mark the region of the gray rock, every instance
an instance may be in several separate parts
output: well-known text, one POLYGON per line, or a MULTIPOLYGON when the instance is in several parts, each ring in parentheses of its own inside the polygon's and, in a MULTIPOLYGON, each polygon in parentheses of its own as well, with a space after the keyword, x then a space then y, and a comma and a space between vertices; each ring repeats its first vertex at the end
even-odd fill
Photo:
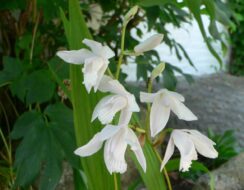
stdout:
POLYGON ((211 128, 215 133, 219 134, 223 134, 227 130, 231 129, 235 131, 235 134, 241 147, 244 147, 244 77, 238 77, 229 75, 229 74, 220 73, 218 74, 209 75, 196 78, 194 83, 190 85, 183 80, 179 80, 179 84, 176 91, 182 94, 186 99, 185 105, 191 109, 198 117, 197 121, 186 122, 177 118, 172 114, 169 122, 167 126, 174 128, 181 128, 196 129, 205 133, 206 133, 208 128, 211 128))
MULTIPOLYGON (((213 171, 212 170, 213 177, 214 175, 215 190, 244 190, 244 153, 242 153, 237 156, 233 158, 226 163, 221 166, 217 169, 213 171)), ((194 190, 210 190, 210 182, 209 175, 202 175, 198 180, 196 184, 193 189, 194 190)))

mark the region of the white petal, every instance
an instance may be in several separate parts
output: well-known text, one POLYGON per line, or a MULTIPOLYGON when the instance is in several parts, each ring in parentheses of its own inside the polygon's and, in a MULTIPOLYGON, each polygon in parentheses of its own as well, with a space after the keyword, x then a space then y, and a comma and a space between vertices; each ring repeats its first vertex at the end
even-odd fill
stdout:
POLYGON ((101 80, 100 85, 99 83, 98 89, 103 92, 110 92, 116 94, 125 95, 129 94, 128 93, 125 89, 119 82, 120 81, 115 80, 110 77, 106 75, 104 75, 101 80))
POLYGON ((198 131, 196 130, 183 130, 190 133, 189 136, 192 140, 194 144, 197 151, 198 152, 202 155, 209 158, 217 158, 218 156, 218 152, 214 149, 213 145, 215 145, 215 143, 210 139, 205 136, 198 131))
POLYGON ((188 171, 192 163, 192 160, 197 160, 197 154, 195 148, 195 147, 192 141, 185 132, 183 132, 179 130, 173 130, 172 135, 172 137, 174 141, 174 143, 179 150, 180 152, 181 157, 180 162, 180 170, 183 171, 188 171))
POLYGON ((168 143, 164 157, 163 161, 162 162, 160 170, 162 171, 166 164, 172 156, 174 152, 174 142, 172 138, 172 136, 171 136, 168 143))
MULTIPOLYGON (((83 67, 82 71, 84 74, 84 79, 83 84, 85 85, 88 92, 89 93, 92 87, 96 86, 97 83, 99 79, 97 78, 100 77, 100 73, 99 72, 101 72, 100 69, 103 68, 104 64, 105 66, 106 64, 102 58, 96 57, 92 57, 85 60, 84 69, 83 67)), ((102 76, 104 73, 106 71, 103 71, 102 76)))
POLYGON ((88 143, 75 150, 75 154, 80 156, 83 157, 89 156, 95 153, 96 152, 102 147, 103 141, 100 140, 99 133, 97 133, 88 143))
POLYGON ((156 34, 147 39, 143 42, 134 47, 134 51, 137 53, 142 53, 153 49, 160 44, 163 39, 163 34, 156 34))
POLYGON ((103 128, 99 134, 100 141, 103 141, 108 139, 112 137, 117 133, 118 133, 121 128, 121 126, 109 125, 107 125, 107 126, 103 128))
POLYGON ((129 124, 132 114, 132 113, 128 108, 127 106, 126 108, 122 109, 120 115, 119 121, 119 125, 127 126, 129 124))
POLYGON ((102 44, 96 41, 88 39, 84 39, 82 42, 89 47, 92 51, 94 53, 97 55, 99 54, 99 52, 102 48, 102 44))
POLYGON ((96 84, 95 84, 94 88, 94 92, 96 92, 101 81, 102 77, 103 77, 106 70, 108 66, 107 64, 104 64, 102 68, 101 67, 99 71, 98 71, 96 84))
POLYGON ((78 50, 64 51, 59 51, 57 52, 57 56, 64 60, 65 62, 73 64, 83 64, 85 60, 86 59, 91 57, 95 55, 94 54, 88 50, 86 49, 82 49, 78 50))
POLYGON ((159 94, 154 100, 151 108, 150 117, 150 124, 151 136, 154 137, 165 127, 168 121, 170 113, 170 109, 168 106, 164 106, 164 105, 162 102, 162 98, 159 94))
POLYGON ((155 98, 157 95, 157 93, 152 93, 140 92, 140 101, 143 102, 153 102, 155 98))
POLYGON ((127 167, 127 165, 125 159, 125 153, 127 146, 127 142, 126 144, 125 138, 127 134, 127 131, 123 128, 116 133, 116 135, 111 138, 107 141, 106 141, 104 149, 104 157, 105 163, 111 175, 114 172, 123 173, 126 171, 127 167))
POLYGON ((80 156, 83 157, 89 156, 93 154, 99 150, 102 146, 103 142, 104 141, 110 138, 116 134, 120 129, 122 127, 118 126, 109 125, 105 127, 104 127, 101 132, 97 133, 88 143, 75 150, 75 154, 80 156))
POLYGON ((139 112, 140 110, 140 109, 135 99, 135 96, 131 94, 129 94, 125 97, 127 97, 128 105, 129 110, 133 112, 139 112))
POLYGON ((131 147, 131 149, 134 153, 136 157, 144 172, 146 172, 146 160, 144 154, 137 137, 133 131, 129 128, 128 127, 128 132, 127 136, 128 134, 127 141, 128 143, 131 147))
POLYGON ((174 98, 175 98, 180 101, 182 102, 186 101, 185 100, 184 96, 183 96, 180 94, 176 92, 171 91, 167 91, 168 94, 174 98))
POLYGON ((106 124, 111 122, 116 113, 122 109, 126 106, 127 102, 125 98, 118 95, 109 95, 100 100, 96 107, 95 108, 92 117, 92 121, 98 117, 102 124, 106 124))
POLYGON ((100 55, 106 59, 109 59, 115 56, 114 52, 107 46, 103 46, 102 50, 100 54, 100 55))
POLYGON ((85 39, 83 41, 84 45, 85 44, 91 49, 93 53, 104 58, 104 59, 108 59, 113 57, 115 55, 113 51, 107 46, 104 46, 100 43, 93 40, 85 39))
POLYGON ((190 121, 197 120, 197 117, 182 103, 176 99, 172 98, 171 97, 170 103, 170 107, 173 112, 178 116, 178 118, 183 120, 190 121))

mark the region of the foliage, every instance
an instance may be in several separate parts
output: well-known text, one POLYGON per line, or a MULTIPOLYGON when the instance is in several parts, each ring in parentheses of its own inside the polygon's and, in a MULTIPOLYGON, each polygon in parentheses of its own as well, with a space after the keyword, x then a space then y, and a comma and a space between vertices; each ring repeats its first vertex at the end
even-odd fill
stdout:
MULTIPOLYGON (((232 26, 232 22, 229 18, 230 15, 226 15, 222 10, 223 6, 226 9, 225 5, 219 0, 214 1, 204 0, 205 1, 197 0, 185 0, 179 3, 175 0, 171 1, 165 0, 160 1, 156 0, 140 0, 136 1, 134 0, 124 1, 119 5, 117 5, 117 1, 112 1, 111 3, 107 3, 107 1, 102 1, 96 0, 95 2, 100 4, 104 12, 99 30, 93 30, 91 27, 91 31, 96 40, 104 39, 108 44, 116 52, 116 56, 115 60, 117 60, 120 50, 119 43, 120 37, 119 39, 120 32, 110 32, 113 31, 117 31, 117 26, 120 26, 122 21, 121 15, 124 15, 127 10, 135 4, 138 4, 143 9, 129 24, 127 28, 126 39, 126 46, 130 51, 139 42, 135 37, 131 35, 132 30, 136 31, 137 38, 141 38, 143 35, 143 31, 139 23, 143 21, 145 29, 148 31, 155 31, 164 34, 164 42, 171 50, 176 52, 177 57, 180 61, 184 57, 188 60, 189 64, 194 67, 194 64, 184 47, 172 38, 166 27, 167 24, 171 24, 177 28, 181 28, 183 23, 190 23, 193 15, 198 24, 203 37, 210 51, 217 60, 222 64, 220 57, 215 51, 210 42, 218 39, 224 47, 226 47, 216 26, 216 21, 223 23, 224 25, 228 27, 232 26), (209 15, 210 20, 209 31, 210 35, 208 37, 202 23, 201 14, 209 15)), ((134 61, 137 68, 137 79, 141 79, 147 81, 149 71, 151 72, 153 67, 163 60, 160 60, 159 55, 156 51, 151 51, 151 53, 137 58, 134 61)), ((168 70, 166 78, 165 86, 170 89, 175 89, 177 84, 174 72, 175 68, 172 64, 168 63, 168 70)), ((89 15, 89 4, 83 7, 85 14, 89 15)), ((181 71, 180 73, 188 80, 188 75, 181 71)), ((110 69, 114 71, 114 64, 110 64, 110 69)), ((130 59, 124 61, 128 63, 134 63, 130 59)), ((121 80, 125 78, 127 76, 121 76, 121 80)), ((92 16, 91 14, 88 18, 92 16)))
POLYGON ((218 158, 213 160, 209 160, 207 163, 208 167, 211 168, 216 168, 230 159, 235 156, 239 154, 241 150, 238 144, 237 140, 235 136, 235 131, 231 130, 228 130, 226 131, 222 134, 218 134, 214 133, 210 128, 208 131, 208 134, 209 138, 213 140, 216 144, 216 146, 215 147, 219 154, 218 158))
POLYGON ((230 31, 231 51, 231 58, 229 68, 229 72, 234 75, 243 76, 244 74, 244 61, 243 63, 244 57, 243 49, 244 47, 244 41, 242 37, 243 35, 244 37, 244 2, 240 0, 236 0, 232 1, 229 1, 230 5, 233 10, 233 19, 235 22, 237 26, 235 30, 234 31, 230 31))
MULTIPOLYGON (((70 65, 70 76, 72 89, 71 91, 71 95, 74 114, 74 125, 76 141, 77 146, 80 146, 87 142, 98 130, 102 128, 101 124, 97 123, 92 125, 90 120, 92 113, 92 109, 99 100, 100 95, 97 95, 97 93, 92 93, 88 95, 84 86, 81 85, 82 78, 81 67, 78 65, 70 65)), ((85 38, 92 38, 87 27, 84 19, 79 7, 78 1, 74 0, 69 0, 69 21, 61 10, 62 19, 64 26, 66 37, 69 44, 69 49, 76 49, 85 48, 81 41, 85 38)), ((105 190, 110 190, 114 189, 113 177, 108 172, 103 161, 103 155, 101 151, 92 157, 86 158, 81 160, 82 167, 87 179, 87 185, 88 189, 94 190, 98 189, 105 190)))
MULTIPOLYGON (((80 15, 80 7, 87 22, 92 19, 90 3, 97 3, 103 8, 102 22, 99 30, 89 29, 97 41, 105 41, 116 53, 115 58, 110 65, 110 69, 114 74, 116 67, 115 62, 118 58, 120 50, 120 33, 122 17, 133 5, 138 4, 141 8, 140 13, 128 25, 126 33, 126 46, 130 50, 139 42, 131 34, 131 30, 135 30, 139 38, 144 34, 137 24, 143 20, 147 26, 148 31, 153 30, 164 35, 164 41, 172 50, 176 51, 179 61, 184 57, 194 66, 188 54, 180 44, 170 37, 170 33, 165 26, 170 23, 177 27, 181 27, 182 23, 190 22, 193 15, 197 20, 203 36, 212 54, 219 60, 210 42, 210 38, 221 40, 218 36, 215 26, 216 19, 229 27, 230 22, 228 17, 224 14, 220 6, 226 6, 219 1, 199 0, 186 0, 179 3, 175 0, 171 1, 167 0, 150 0, 106 1, 97 0, 82 2, 79 7, 74 5, 68 12, 68 0, 56 0, 48 2, 41 0, 26 1, 22 0, 2 0, 0 7, 0 53, 1 59, 0 84, 1 112, 0 110, 1 130, 5 135, 4 139, 10 142, 8 146, 14 145, 14 150, 10 149, 9 155, 14 155, 13 162, 7 163, 1 156, 0 169, 6 175, 0 178, 2 184, 14 188, 27 189, 38 182, 38 188, 47 190, 55 189, 62 173, 62 162, 67 160, 74 170, 76 186, 80 185, 80 189, 86 189, 86 181, 80 175, 80 171, 84 170, 88 175, 90 168, 95 181, 100 176, 100 181, 97 185, 110 184, 111 178, 104 169, 103 164, 93 165, 94 161, 101 162, 101 155, 82 160, 82 168, 78 159, 73 153, 75 147, 87 141, 101 126, 97 124, 89 130, 79 130, 77 125, 90 126, 90 122, 86 121, 90 116, 91 111, 98 99, 94 94, 90 100, 83 88, 78 95, 70 94, 69 90, 62 81, 71 78, 76 78, 70 86, 80 89, 81 76, 79 67, 72 67, 70 74, 68 66, 55 57, 56 51, 63 47, 79 48, 81 41, 84 37, 91 37, 88 30, 84 28, 80 15), (201 15, 207 13, 212 21, 209 28, 211 36, 207 36, 202 26, 201 15), (85 98, 86 110, 81 110, 82 115, 77 115, 76 103, 80 104, 80 97, 85 98), (60 88, 67 94, 68 99, 57 96, 60 88), (84 137, 80 142, 75 142, 74 130, 77 135, 84 137), (75 121, 73 123, 73 112, 71 108, 75 111, 74 115, 75 121), (101 175, 96 175, 99 169, 101 175), (8 129, 12 131, 10 137, 8 129), (191 12, 186 11, 187 6, 191 12), (72 19, 68 20, 67 15, 72 19), (72 29, 72 36, 69 29, 72 29), (71 99, 74 101, 72 106, 71 99), (65 39, 65 34, 68 40, 65 39), (12 183, 13 178, 15 183, 12 183)), ((157 52, 153 51, 133 60, 137 66, 137 78, 147 81, 149 76, 147 71, 152 71, 161 61, 157 52)), ((172 90, 176 88, 177 80, 174 71, 184 75, 187 81, 192 82, 192 77, 182 72, 180 68, 172 66, 170 63, 166 63, 163 78, 165 87, 172 90)), ((159 171, 155 174, 151 171, 145 175, 141 172, 142 178, 145 184, 152 189, 162 175, 159 171)), ((158 168, 159 162, 150 148, 145 145, 145 154, 150 155, 151 166, 158 168)), ((164 182, 160 181, 158 188, 164 189, 164 182)), ((96 184, 90 181, 89 175, 88 184, 94 184, 96 190, 96 184)), ((125 79, 126 75, 121 75, 121 80, 125 79)), ((128 58, 125 62, 131 62, 128 58)))

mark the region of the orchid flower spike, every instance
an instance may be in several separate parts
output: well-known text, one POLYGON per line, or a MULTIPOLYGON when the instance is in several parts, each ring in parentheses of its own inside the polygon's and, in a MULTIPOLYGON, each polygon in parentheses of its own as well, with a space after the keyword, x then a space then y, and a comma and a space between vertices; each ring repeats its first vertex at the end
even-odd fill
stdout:
POLYGON ((94 87, 94 91, 96 92, 101 79, 105 72, 107 68, 109 63, 108 59, 112 58, 114 56, 114 52, 107 46, 104 46, 100 43, 92 40, 86 39, 85 38, 82 42, 90 48, 90 50, 84 48, 79 50, 63 51, 59 51, 57 52, 57 56, 58 56, 66 62, 68 63, 75 64, 84 64, 82 71, 84 74, 84 79, 83 83, 87 89, 88 93, 90 92, 92 87, 94 87))
POLYGON ((114 172, 120 173, 124 173, 127 169, 127 164, 125 160, 125 152, 128 144, 131 148, 134 153, 144 172, 146 172, 146 160, 139 142, 136 135, 134 134, 133 130, 128 127, 125 123, 129 121, 123 120, 126 119, 122 113, 120 117, 119 125, 115 126, 111 125, 107 125, 102 131, 98 133, 85 145, 75 150, 75 154, 84 157, 89 156, 93 154, 99 150, 102 146, 105 140, 104 153, 104 158, 106 166, 111 175, 114 172))
POLYGON ((134 47, 135 54, 136 53, 141 54, 147 51, 149 51, 153 49, 161 43, 163 39, 163 34, 156 34, 152 36, 139 44, 134 47))
MULTIPOLYGON (((92 117, 92 121, 94 121, 97 117, 101 122, 103 124, 107 124, 111 122, 118 111, 125 112, 122 114, 127 115, 125 120, 129 120, 132 112, 137 112, 140 110, 138 105, 136 102, 134 95, 133 95, 126 91, 124 87, 116 80, 114 80, 108 76, 104 75, 98 87, 99 90, 103 92, 109 92, 113 95, 109 95, 100 100, 100 101, 96 106, 93 113, 92 117)), ((127 124, 129 121, 124 122, 127 124)))
POLYGON ((150 115, 150 126, 151 136, 154 137, 162 130, 163 130, 167 123, 169 119, 170 114, 170 110, 172 110, 178 117, 178 118, 183 120, 190 121, 197 120, 197 117, 181 102, 184 102, 184 98, 181 94, 165 89, 161 89, 163 90, 160 90, 156 93, 150 93, 140 92, 140 98, 141 102, 152 102, 152 105, 150 115))
POLYGON ((182 171, 188 171, 191 165, 192 161, 193 160, 197 160, 197 152, 202 155, 209 158, 217 158, 218 156, 218 152, 214 149, 213 145, 215 145, 215 142, 214 142, 196 130, 191 130, 183 129, 181 130, 173 130, 166 149, 165 155, 163 161, 161 165, 161 170, 162 170, 173 154, 174 150, 174 145, 179 149, 181 157, 180 160, 180 166, 179 170, 182 171))

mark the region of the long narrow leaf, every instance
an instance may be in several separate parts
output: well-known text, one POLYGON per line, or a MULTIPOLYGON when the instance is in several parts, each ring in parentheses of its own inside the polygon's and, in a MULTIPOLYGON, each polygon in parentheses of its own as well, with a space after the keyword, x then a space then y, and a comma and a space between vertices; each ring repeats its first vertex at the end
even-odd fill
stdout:
MULTIPOLYGON (((77 145, 79 146, 83 145, 88 142, 97 131, 101 129, 101 125, 98 124, 91 126, 91 118, 92 110, 99 99, 98 95, 92 93, 88 95, 82 83, 81 67, 76 65, 70 65, 70 74, 72 91, 71 95, 73 108, 74 112, 74 122, 77 145)), ((66 36, 69 44, 70 49, 79 49, 84 47, 81 41, 85 38, 91 38, 90 34, 83 17, 78 0, 69 0, 69 22, 65 17, 63 12, 60 13, 64 23, 66 36)), ((94 155, 90 157, 81 159, 82 166, 87 177, 88 189, 95 190, 112 190, 114 189, 112 176, 108 173, 105 167, 103 159, 102 151, 100 151, 94 155)))
POLYGON ((160 163, 158 159, 156 154, 151 146, 148 142, 145 142, 145 144, 143 148, 143 151, 146 158, 147 164, 147 170, 145 174, 141 167, 134 155, 132 152, 131 156, 132 158, 135 163, 140 174, 144 182, 147 189, 150 190, 166 190, 166 186, 163 174, 160 171, 160 163))
POLYGON ((204 28, 203 22, 201 16, 201 9, 200 11, 201 4, 201 0, 185 0, 187 6, 194 16, 197 22, 203 37, 209 50, 212 54, 218 61, 221 66, 222 66, 222 61, 220 57, 214 49, 211 44, 207 36, 206 32, 204 28))

